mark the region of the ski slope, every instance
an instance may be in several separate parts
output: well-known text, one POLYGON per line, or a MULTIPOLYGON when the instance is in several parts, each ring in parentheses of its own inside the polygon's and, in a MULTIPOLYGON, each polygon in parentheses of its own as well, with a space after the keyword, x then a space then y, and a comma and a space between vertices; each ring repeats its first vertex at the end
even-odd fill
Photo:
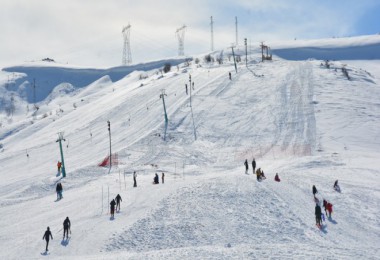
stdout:
MULTIPOLYGON (((36 114, 31 101, 14 91, 16 109, 10 117, 4 109, 0 116, 0 241, 0 259, 261 259, 265 258, 306 259, 336 258, 341 259, 375 259, 379 256, 380 224, 378 218, 380 198, 379 179, 380 138, 378 130, 380 119, 380 62, 376 60, 333 61, 327 69, 320 60, 285 60, 275 56, 272 62, 260 62, 256 52, 246 67, 244 63, 238 64, 238 74, 226 56, 224 64, 182 63, 163 75, 159 71, 165 60, 157 67, 146 70, 139 68, 116 80, 108 75, 101 75, 85 87, 74 81, 68 83, 63 81, 44 93, 36 114), (316 185, 319 199, 325 198, 334 205, 332 218, 325 221, 323 230, 316 229, 312 185, 316 185), (61 180, 64 191, 62 200, 56 201, 55 184, 61 178, 56 176, 56 163, 60 158, 57 132, 64 132, 63 148, 67 177, 61 180), (107 119, 111 124, 112 152, 118 152, 119 165, 109 169, 96 166, 109 154, 109 137, 107 119), (243 163, 246 158, 250 163, 253 157, 266 174, 267 180, 258 183, 250 165, 249 174, 245 174, 243 163), (121 210, 112 220, 108 212, 109 203, 118 193, 122 196, 121 210), (69 241, 62 241, 62 224, 67 215, 71 219, 72 233, 69 241), (41 240, 48 225, 55 239, 50 242, 48 255, 44 255, 45 242, 41 240), (163 89, 169 122, 165 142, 163 100, 159 97, 163 89), (165 184, 151 185, 155 172, 165 172, 165 184), (191 98, 185 91, 185 84, 189 86, 189 74, 194 85, 191 98), (332 185, 337 178, 342 189, 341 193, 334 192, 332 185), (137 188, 133 188, 132 171, 137 171, 137 188), (347 79, 341 71, 342 66, 347 68, 351 80, 347 79), (280 183, 272 181, 277 171, 281 179, 280 183)), ((6 101, 10 92, 5 87, 8 78, 31 77, 9 70, 0 72, 1 94, 6 101)), ((29 65, 37 75, 44 75, 40 66, 29 65)), ((13 91, 23 84, 21 80, 14 83, 13 91)), ((71 69, 77 76, 82 72, 71 69)))

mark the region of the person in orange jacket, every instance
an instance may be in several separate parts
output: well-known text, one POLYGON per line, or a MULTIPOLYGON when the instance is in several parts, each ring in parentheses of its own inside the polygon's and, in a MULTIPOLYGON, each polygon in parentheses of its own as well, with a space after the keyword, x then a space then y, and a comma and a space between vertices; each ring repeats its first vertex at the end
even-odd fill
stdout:
POLYGON ((57 164, 57 166, 59 174, 61 172, 61 168, 62 164, 59 160, 57 164))

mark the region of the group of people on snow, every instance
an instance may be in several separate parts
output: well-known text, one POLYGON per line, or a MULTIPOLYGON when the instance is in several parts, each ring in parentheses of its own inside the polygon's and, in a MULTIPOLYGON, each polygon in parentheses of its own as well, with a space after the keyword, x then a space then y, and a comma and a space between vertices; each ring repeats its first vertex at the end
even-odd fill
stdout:
MULTIPOLYGON (((157 173, 155 173, 155 175, 153 179, 153 184, 159 184, 159 177, 157 173)), ((161 179, 162 184, 164 184, 164 178, 165 176, 164 172, 162 172, 161 179)))
MULTIPOLYGON (((318 192, 318 191, 315 185, 312 186, 312 191, 314 198, 315 204, 316 202, 315 210, 316 224, 318 227, 322 227, 322 220, 324 220, 324 215, 322 212, 322 211, 319 200, 316 196, 316 195, 318 192)), ((331 215, 333 211, 333 204, 325 199, 323 198, 323 205, 326 216, 330 219, 331 219, 331 215)), ((338 184, 338 180, 337 179, 334 183, 333 188, 335 191, 340 192, 340 188, 338 184)))
MULTIPOLYGON (((251 164, 252 164, 253 175, 254 174, 256 174, 257 178, 257 181, 260 181, 266 179, 266 177, 263 170, 260 168, 258 168, 255 172, 256 166, 256 162, 254 157, 251 164)), ((249 166, 247 158, 244 163, 245 167, 245 173, 248 174, 249 166)), ((280 182, 280 179, 277 172, 274 179, 276 182, 280 182)))
MULTIPOLYGON (((64 231, 63 236, 63 240, 65 239, 65 235, 67 240, 69 237, 69 232, 71 235, 71 223, 68 216, 66 218, 63 223, 63 229, 64 231)), ((46 247, 45 251, 47 252, 48 251, 48 247, 50 239, 50 237, 53 241, 53 237, 52 234, 50 230, 50 227, 47 227, 47 229, 44 234, 42 240, 45 240, 46 242, 46 247)))

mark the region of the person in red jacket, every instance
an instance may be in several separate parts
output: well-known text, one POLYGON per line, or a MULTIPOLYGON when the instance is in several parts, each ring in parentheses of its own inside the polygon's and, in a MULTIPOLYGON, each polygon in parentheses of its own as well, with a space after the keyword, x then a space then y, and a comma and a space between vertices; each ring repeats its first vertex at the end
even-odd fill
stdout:
POLYGON ((274 179, 274 180, 278 182, 280 182, 280 179, 277 172, 274 179))
POLYGON ((58 172, 59 174, 61 172, 61 168, 62 164, 59 160, 57 164, 58 172))
POLYGON ((329 202, 327 202, 326 208, 329 215, 328 217, 331 218, 331 214, 333 210, 332 207, 333 205, 329 202))

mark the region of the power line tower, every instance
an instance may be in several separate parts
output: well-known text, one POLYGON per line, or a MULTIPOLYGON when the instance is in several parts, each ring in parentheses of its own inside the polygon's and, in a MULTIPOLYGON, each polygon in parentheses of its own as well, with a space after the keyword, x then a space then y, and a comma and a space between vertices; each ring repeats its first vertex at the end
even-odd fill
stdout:
POLYGON ((131 50, 130 45, 130 30, 131 26, 129 23, 128 26, 123 27, 122 31, 123 37, 123 50, 122 65, 130 65, 132 62, 131 50))
POLYGON ((238 23, 237 16, 235 16, 235 24, 236 38, 236 47, 238 47, 238 23))
POLYGON ((178 39, 178 45, 179 43, 178 50, 178 55, 180 56, 184 56, 184 38, 186 29, 186 25, 181 26, 183 27, 177 29, 175 33, 178 39))
POLYGON ((210 19, 211 17, 210 27, 211 25, 211 51, 214 51, 214 43, 213 28, 213 18, 211 15, 210 19))

